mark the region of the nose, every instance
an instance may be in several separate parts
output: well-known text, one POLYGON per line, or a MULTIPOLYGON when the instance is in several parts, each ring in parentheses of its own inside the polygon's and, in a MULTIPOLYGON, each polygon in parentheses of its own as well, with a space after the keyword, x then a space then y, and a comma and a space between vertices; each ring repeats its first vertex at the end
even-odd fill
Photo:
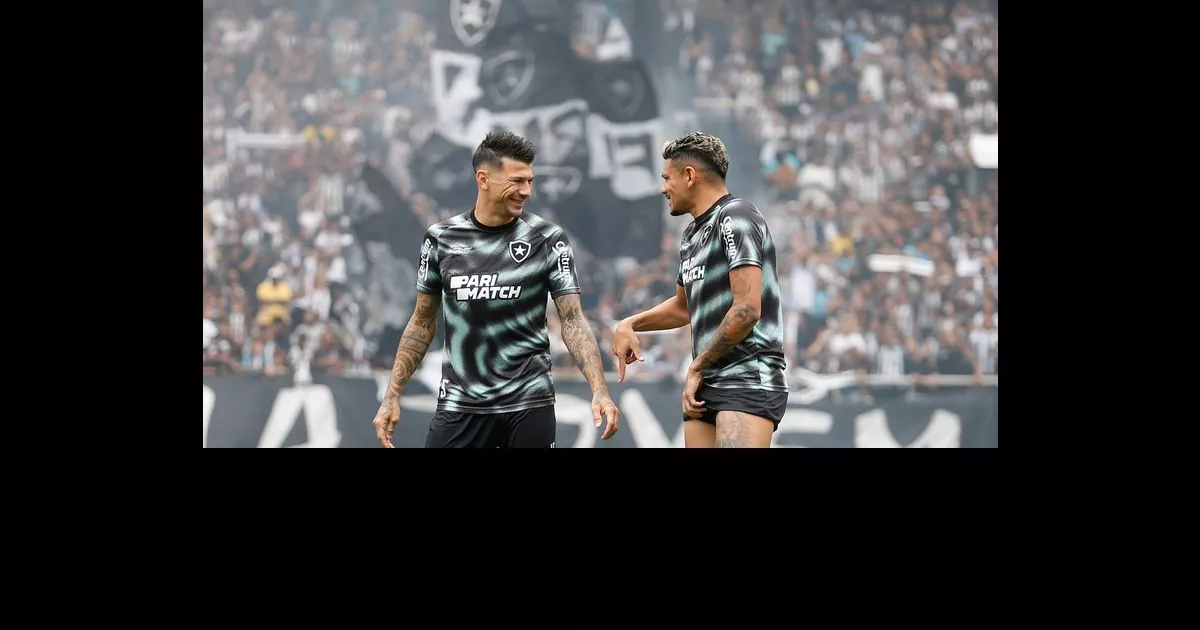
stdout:
POLYGON ((531 197, 533 193, 532 188, 532 184, 528 182, 524 182, 518 189, 518 195, 524 198, 528 198, 531 197))

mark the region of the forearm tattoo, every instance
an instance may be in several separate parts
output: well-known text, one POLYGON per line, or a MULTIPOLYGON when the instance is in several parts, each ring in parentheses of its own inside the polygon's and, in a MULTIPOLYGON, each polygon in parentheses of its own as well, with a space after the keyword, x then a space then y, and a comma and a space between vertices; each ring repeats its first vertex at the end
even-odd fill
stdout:
POLYGON ((598 344, 584 315, 578 294, 568 294, 555 299, 562 326, 562 339, 573 359, 585 377, 594 392, 604 387, 603 365, 598 344))
POLYGON ((385 404, 399 397, 407 383, 416 372, 436 334, 437 318, 441 302, 438 297, 422 293, 418 295, 416 308, 405 329, 398 347, 385 400, 385 404))

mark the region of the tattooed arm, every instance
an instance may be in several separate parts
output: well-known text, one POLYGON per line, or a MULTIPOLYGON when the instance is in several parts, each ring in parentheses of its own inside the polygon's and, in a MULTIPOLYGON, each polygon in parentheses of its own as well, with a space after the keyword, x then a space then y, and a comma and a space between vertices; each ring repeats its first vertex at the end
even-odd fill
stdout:
POLYGON ((760 318, 762 286, 762 269, 754 265, 744 265, 729 271, 730 286, 733 296, 733 302, 710 341, 693 362, 691 367, 695 371, 701 371, 712 366, 729 350, 746 338, 760 318))
POLYGON ((561 323, 563 341, 575 362, 587 380, 593 392, 607 391, 598 344, 583 313, 579 294, 566 294, 554 299, 561 323))
POLYGON ((408 382, 418 368, 435 336, 440 308, 440 297, 418 292, 414 312, 406 326, 397 350, 385 398, 398 400, 408 382))
POLYGON ((616 433, 619 427, 619 413, 614 404, 604 379, 603 367, 598 344, 583 313, 579 293, 569 293, 554 299, 562 327, 562 339, 574 360, 588 382, 593 394, 592 407, 594 426, 600 427, 602 415, 607 419, 607 426, 601 439, 606 440, 616 433))
POLYGON ((397 350, 389 383, 374 422, 378 439, 386 447, 391 447, 391 440, 395 427, 399 420, 399 399, 405 387, 423 360, 435 336, 441 303, 440 296, 418 292, 416 306, 405 328, 397 350))

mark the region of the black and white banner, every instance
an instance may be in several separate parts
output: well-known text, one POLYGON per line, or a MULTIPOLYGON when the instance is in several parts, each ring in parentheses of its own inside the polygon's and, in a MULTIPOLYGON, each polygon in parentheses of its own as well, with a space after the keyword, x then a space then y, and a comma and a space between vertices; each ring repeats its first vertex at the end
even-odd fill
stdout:
POLYGON ((492 129, 507 129, 531 139, 540 150, 535 167, 536 185, 530 210, 560 224, 570 232, 573 241, 599 257, 633 256, 641 261, 658 257, 664 220, 659 186, 661 130, 657 92, 643 63, 633 58, 599 59, 581 57, 572 43, 568 10, 549 3, 520 0, 449 0, 433 16, 438 26, 437 45, 431 60, 431 94, 437 117, 436 131, 418 154, 414 172, 438 202, 451 207, 469 207, 475 196, 470 163, 473 150, 492 129))
MULTIPOLYGON (((378 448, 372 423, 383 384, 370 379, 318 377, 312 385, 295 386, 289 378, 267 379, 248 375, 204 377, 204 448, 378 448)), ((776 447, 841 448, 993 448, 997 446, 997 400, 995 387, 953 388, 912 401, 898 396, 874 404, 838 403, 827 397, 812 402, 795 393, 774 440, 776 447)), ((585 382, 556 383, 557 445, 561 448, 682 448, 683 438, 679 383, 610 383, 610 388, 622 414, 622 429, 612 440, 600 442, 600 431, 592 426, 589 390, 585 382)), ((422 448, 429 422, 436 407, 436 393, 414 379, 402 399, 402 417, 394 441, 397 447, 422 448)))

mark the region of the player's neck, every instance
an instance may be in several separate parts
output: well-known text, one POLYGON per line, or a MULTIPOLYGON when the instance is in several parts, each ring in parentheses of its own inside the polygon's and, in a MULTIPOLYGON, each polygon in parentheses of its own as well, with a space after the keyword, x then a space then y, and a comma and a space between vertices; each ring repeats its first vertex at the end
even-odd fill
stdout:
POLYGON ((515 220, 514 217, 502 208, 492 208, 485 200, 477 198, 476 204, 473 210, 474 218, 481 224, 490 227, 497 227, 505 225, 515 220))
POLYGON ((697 195, 694 205, 690 212, 694 219, 698 218, 706 212, 721 198, 729 194, 727 188, 723 186, 718 189, 714 188, 704 190, 697 195))

